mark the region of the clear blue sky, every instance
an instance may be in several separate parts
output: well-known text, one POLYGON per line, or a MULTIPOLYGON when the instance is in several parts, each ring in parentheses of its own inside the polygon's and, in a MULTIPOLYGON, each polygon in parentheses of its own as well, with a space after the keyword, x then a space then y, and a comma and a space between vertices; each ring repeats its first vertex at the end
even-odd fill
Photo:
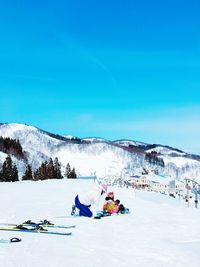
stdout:
POLYGON ((165 1, 157 0, 93 0, 53 1, 49 0, 7 1, 0 2, 0 122, 14 122, 30 124, 51 132, 64 135, 75 135, 81 137, 98 136, 113 140, 124 138, 153 143, 160 143, 170 145, 191 152, 200 153, 200 1, 169 0, 165 1))

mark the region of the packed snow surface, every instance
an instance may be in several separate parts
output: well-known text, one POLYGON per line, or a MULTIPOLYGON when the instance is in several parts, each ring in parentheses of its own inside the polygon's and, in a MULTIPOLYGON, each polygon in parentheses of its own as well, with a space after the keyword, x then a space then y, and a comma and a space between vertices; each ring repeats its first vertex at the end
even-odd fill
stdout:
MULTIPOLYGON (((199 266, 200 258, 200 210, 194 208, 194 203, 189 209, 183 200, 175 199, 158 193, 138 191, 131 189, 114 187, 109 189, 114 191, 116 196, 125 206, 130 208, 131 214, 119 216, 112 216, 98 220, 83 217, 67 218, 62 217, 70 213, 74 198, 77 193, 94 188, 98 185, 92 180, 58 180, 31 182, 0 183, 0 223, 19 223, 29 219, 37 221, 47 219, 57 224, 75 224, 77 228, 70 230, 73 232, 72 236, 65 236, 45 235, 38 233, 25 233, 0 231, 0 238, 7 239, 14 237, 22 238, 22 243, 0 244, 0 261, 2 267, 66 267, 103 267, 117 266, 136 267, 182 267, 186 266, 195 267, 199 266)), ((103 204, 103 195, 100 206, 103 204)))

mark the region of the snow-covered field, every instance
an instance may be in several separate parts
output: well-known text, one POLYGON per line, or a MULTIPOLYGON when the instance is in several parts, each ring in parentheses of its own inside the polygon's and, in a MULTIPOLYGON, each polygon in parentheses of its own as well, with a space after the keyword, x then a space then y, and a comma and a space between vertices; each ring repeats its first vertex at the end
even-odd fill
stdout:
POLYGON ((0 231, 0 238, 7 239, 15 236, 22 238, 22 242, 9 244, 0 244, 0 266, 5 267, 81 267, 124 266, 145 267, 149 266, 156 267, 195 267, 199 266, 200 258, 200 210, 194 208, 193 203, 191 208, 188 208, 183 200, 175 199, 165 195, 149 192, 135 191, 132 189, 114 187, 115 196, 120 199, 123 204, 131 209, 131 214, 123 216, 113 216, 97 220, 89 218, 78 217, 74 218, 62 218, 62 216, 69 214, 73 203, 74 198, 78 192, 92 188, 96 186, 95 181, 83 180, 50 180, 52 181, 0 183, 0 222, 17 223, 30 219, 35 220, 48 219, 57 224, 76 224, 76 228, 72 230, 73 236, 60 236, 13 232, 0 231))

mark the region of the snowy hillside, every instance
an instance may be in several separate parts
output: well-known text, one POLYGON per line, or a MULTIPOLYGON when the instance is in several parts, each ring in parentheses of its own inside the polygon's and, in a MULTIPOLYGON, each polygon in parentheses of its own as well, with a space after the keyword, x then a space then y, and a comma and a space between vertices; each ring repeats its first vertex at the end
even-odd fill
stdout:
POLYGON ((4 124, 0 126, 0 136, 19 139, 23 149, 26 153, 28 161, 35 170, 41 163, 41 162, 49 159, 49 157, 57 157, 62 164, 62 170, 64 171, 65 165, 69 162, 71 166, 75 167, 78 175, 94 175, 95 172, 98 175, 103 176, 109 173, 112 168, 112 174, 119 175, 124 168, 132 161, 136 158, 137 163, 139 159, 134 155, 125 151, 121 148, 119 148, 105 142, 99 143, 100 142, 89 143, 84 140, 80 144, 80 139, 72 142, 67 142, 67 140, 61 140, 56 138, 57 136, 53 137, 47 133, 35 127, 18 124, 4 124))
POLYGON ((61 144, 64 142, 53 138, 34 127, 20 124, 2 124, 4 125, 0 125, 0 136, 5 137, 9 137, 13 139, 18 139, 20 142, 24 151, 25 151, 28 159, 28 161, 33 167, 33 169, 37 167, 38 167, 42 160, 43 161, 48 160, 48 159, 52 154, 56 146, 61 144))
MULTIPOLYGON (((72 218, 63 218, 70 213, 72 203, 77 193, 94 188, 96 183, 84 180, 51 180, 51 181, 0 183, 0 204, 0 223, 20 223, 29 219, 37 221, 47 219, 57 224, 66 225, 76 224, 76 228, 71 230, 73 236, 63 236, 45 235, 38 233, 24 233, 0 231, 0 239, 9 239, 13 237, 21 238, 23 242, 10 244, 0 244, 0 261, 3 267, 63 267, 67 266, 86 267, 108 267, 112 266, 137 267, 182 267, 187 266, 198 267, 200 259, 199 253, 200 243, 200 214, 199 209, 195 209, 193 203, 190 209, 183 200, 176 199, 157 193, 138 191, 132 189, 114 187, 109 189, 114 190, 116 198, 120 199, 123 204, 131 209, 131 214, 123 216, 114 216, 97 220, 82 217, 72 218)), ((100 207, 104 202, 102 198, 100 207)))
MULTIPOLYGON (((200 156, 190 155, 174 148, 171 148, 167 146, 146 144, 146 143, 124 139, 124 140, 109 141, 102 138, 86 138, 82 139, 69 135, 65 136, 61 136, 44 131, 35 127, 21 124, 0 124, 0 136, 19 140, 25 154, 27 160, 20 160, 13 157, 12 158, 16 163, 21 177, 25 169, 27 162, 31 164, 33 170, 37 169, 43 161, 48 161, 50 157, 54 158, 57 157, 61 163, 63 173, 67 163, 76 169, 77 174, 81 176, 96 175, 100 177, 110 176, 113 177, 121 177, 125 175, 127 176, 142 173, 143 167, 150 170, 154 169, 158 169, 161 174, 168 175, 174 178, 183 179, 188 177, 199 180, 200 178, 200 156), (163 160, 165 164, 165 168, 149 165, 145 158, 145 152, 156 151, 163 160)), ((5 155, 1 154, 0 157, 0 167, 5 157, 5 155)))
MULTIPOLYGON (((104 175, 111 174, 120 175, 121 171, 127 166, 128 162, 132 161, 136 162, 136 157, 132 154, 127 152, 120 148, 111 146, 111 145, 104 143, 94 143, 90 144, 81 145, 77 144, 69 145, 68 144, 61 146, 55 154, 63 164, 64 165, 66 161, 69 161, 72 166, 76 167, 80 174, 83 175, 93 174, 95 173, 101 176, 106 176, 104 175)), ((139 169, 139 164, 138 167, 139 169)))

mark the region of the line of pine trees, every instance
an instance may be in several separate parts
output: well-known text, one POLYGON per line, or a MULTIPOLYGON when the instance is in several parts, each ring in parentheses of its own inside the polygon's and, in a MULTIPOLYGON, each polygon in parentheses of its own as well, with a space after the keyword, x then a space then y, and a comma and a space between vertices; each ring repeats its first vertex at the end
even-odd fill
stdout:
POLYGON ((62 179, 63 177, 61 173, 61 166, 60 161, 59 163, 57 156, 53 161, 51 157, 48 162, 46 161, 41 163, 40 167, 34 172, 33 176, 33 180, 37 180, 54 179, 62 179))
POLYGON ((16 165, 13 163, 11 157, 9 156, 11 155, 7 156, 3 164, 1 169, 0 170, 0 182, 14 182, 19 180, 18 175, 18 171, 16 165))
POLYGON ((21 159, 25 158, 25 156, 23 152, 22 147, 19 141, 19 140, 8 138, 3 138, 1 135, 0 138, 0 151, 1 151, 7 154, 11 154, 20 159, 23 158, 21 159))
POLYGON ((77 178, 76 171, 75 173, 75 168, 72 168, 72 170, 69 163, 67 163, 66 169, 64 175, 66 178, 73 178, 71 179, 77 178))
MULTIPOLYGON (((61 171, 61 165, 57 157, 53 161, 51 157, 48 162, 42 162, 39 168, 34 172, 33 172, 30 164, 27 164, 25 172, 22 178, 22 180, 30 180, 37 181, 35 180, 56 179, 62 179, 63 177, 61 171)), ((12 182, 19 181, 18 172, 16 165, 13 162, 10 155, 8 155, 5 160, 1 168, 0 169, 0 182, 12 182)), ((77 176, 74 168, 71 169, 69 162, 66 167, 65 174, 63 175, 67 178, 76 178, 77 176)))
MULTIPOLYGON (((39 168, 33 173, 31 167, 30 163, 26 166, 26 170, 22 178, 22 180, 32 180, 36 181, 37 180, 56 179, 62 179, 63 177, 61 171, 61 165, 57 157, 53 160, 51 157, 48 162, 42 162, 39 168)), ((68 178, 76 178, 76 173, 74 167, 71 171, 70 165, 68 163, 66 169, 68 169, 67 176, 66 175, 66 171, 64 176, 68 178)))
POLYGON ((145 156, 145 160, 147 160, 150 164, 157 165, 163 167, 165 166, 164 163, 163 159, 158 157, 159 154, 155 151, 151 151, 150 153, 146 153, 145 156))

